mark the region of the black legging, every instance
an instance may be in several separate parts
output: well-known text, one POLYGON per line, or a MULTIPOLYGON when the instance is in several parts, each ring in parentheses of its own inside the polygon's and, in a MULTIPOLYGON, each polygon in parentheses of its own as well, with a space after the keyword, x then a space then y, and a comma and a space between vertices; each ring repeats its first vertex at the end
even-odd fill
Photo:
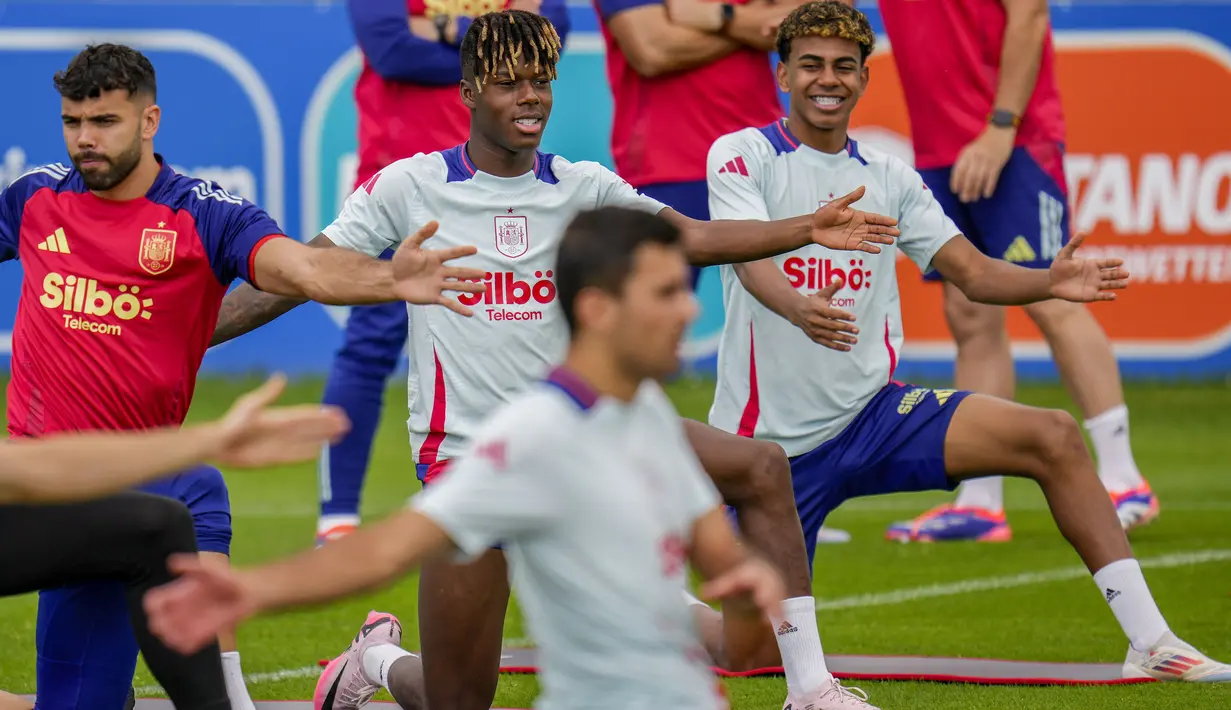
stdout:
POLYGON ((150 671, 166 691, 177 710, 230 710, 217 642, 188 657, 170 650, 149 631, 142 600, 148 590, 172 580, 165 561, 171 553, 195 553, 197 549, 192 519, 186 507, 173 499, 142 493, 127 493, 84 503, 44 506, 0 506, 0 597, 110 578, 124 583, 134 634, 150 671))

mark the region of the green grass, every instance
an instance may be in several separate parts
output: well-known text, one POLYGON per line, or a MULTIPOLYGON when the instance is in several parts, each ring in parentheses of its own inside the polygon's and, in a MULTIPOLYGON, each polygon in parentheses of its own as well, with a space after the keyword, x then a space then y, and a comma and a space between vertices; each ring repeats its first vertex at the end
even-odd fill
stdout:
MULTIPOLYGON (((830 653, 920 654, 1060 661, 1121 662, 1126 644, 1105 603, 1088 579, 1081 578, 819 614, 825 649, 830 653)), ((1005 493, 1015 540, 1003 545, 900 546, 883 541, 884 526, 946 499, 943 494, 917 494, 852 501, 833 514, 830 523, 853 533, 851 544, 822 547, 817 556, 816 597, 823 600, 972 579, 1073 567, 1080 563, 1056 530, 1036 488, 1011 480, 1005 493)), ((1133 440, 1138 463, 1163 501, 1159 522, 1133 536, 1139 558, 1203 550, 1231 550, 1231 497, 1229 391, 1224 385, 1147 386, 1129 388, 1133 440)), ((876 704, 882 708, 1149 709, 1231 708, 1231 688, 1166 685, 1070 688, 987 687, 922 683, 861 683, 876 704)), ((326 608, 255 620, 241 630, 240 641, 245 671, 268 679, 273 672, 304 668, 343 649, 370 607, 398 612, 405 625, 407 647, 417 647, 414 576, 386 591, 326 608)), ((235 520, 234 556, 239 565, 259 562, 310 546, 314 532, 316 493, 314 464, 268 471, 228 474, 235 520)), ((1231 561, 1146 570, 1155 596, 1176 633, 1216 658, 1231 659, 1231 561)), ((392 384, 364 498, 364 512, 369 520, 394 510, 418 490, 406 441, 404 385, 392 384)), ((33 637, 35 602, 33 596, 0 600, 0 643, 10 650, 0 656, 0 687, 27 693, 34 689, 33 637)), ((729 681, 734 708, 779 708, 785 692, 781 678, 729 681)), ((219 414, 247 382, 205 381, 199 388, 193 418, 219 414)), ((253 696, 262 699, 310 699, 315 678, 301 676, 250 683, 253 696)), ((711 385, 688 382, 672 386, 673 397, 682 414, 703 419, 711 397, 711 385)), ((496 704, 507 707, 529 707, 537 690, 533 677, 504 677, 496 704)), ((1030 387, 1021 391, 1023 402, 1069 408, 1060 388, 1030 387)), ((321 388, 318 381, 294 384, 286 401, 316 401, 321 388)), ((520 615, 513 609, 506 623, 506 638, 524 637, 520 615)), ((142 667, 135 684, 146 687, 154 682, 142 667)))

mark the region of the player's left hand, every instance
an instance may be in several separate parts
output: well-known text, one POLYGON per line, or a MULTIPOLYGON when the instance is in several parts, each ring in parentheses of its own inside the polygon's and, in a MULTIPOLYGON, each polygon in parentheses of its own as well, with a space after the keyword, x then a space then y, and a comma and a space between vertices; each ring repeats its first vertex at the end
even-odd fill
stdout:
POLYGON ((180 576, 171 583, 152 589, 146 593, 143 603, 148 616, 150 630, 170 648, 184 655, 196 652, 214 640, 221 631, 234 628, 240 622, 254 615, 257 610, 255 598, 242 581, 242 573, 203 565, 197 554, 177 554, 168 558, 168 570, 180 576))
POLYGON ((751 557, 748 559, 702 585, 699 590, 701 598, 710 601, 729 599, 734 597, 747 596, 753 604, 768 616, 781 616, 781 603, 786 594, 785 585, 780 573, 772 565, 758 557, 751 557))
POLYGON ((1010 128, 998 127, 988 125, 976 139, 963 148, 959 154, 951 172, 950 189, 963 202, 967 203, 991 197, 995 190, 1000 174, 1012 153, 1017 132, 1010 128))
POLYGON ((1117 297, 1115 291, 1125 289, 1129 283, 1129 272, 1123 268, 1123 258, 1084 259, 1075 258, 1074 254, 1084 241, 1085 234, 1078 234, 1062 248, 1049 269, 1050 293, 1053 298, 1076 302, 1110 301, 1117 297))
POLYGON ((827 203, 814 213, 812 223, 812 236, 815 243, 828 248, 838 250, 857 250, 875 254, 880 252, 879 244, 893 244, 896 237, 900 235, 896 219, 855 209, 850 206, 865 195, 865 187, 861 186, 850 193, 827 203))
POLYGON ((218 451, 212 458, 220 464, 240 468, 254 468, 309 460, 319 455, 322 445, 335 441, 349 430, 350 424, 344 412, 336 407, 316 405, 272 406, 285 389, 286 377, 276 373, 260 387, 240 397, 223 418, 213 425, 219 436, 218 451))
POLYGON ((458 301, 443 295, 447 291, 482 293, 485 289, 482 281, 485 272, 481 269, 446 266, 447 262, 477 253, 477 248, 473 246, 459 246, 438 250, 423 249, 421 244, 435 233, 439 225, 433 220, 422 227, 399 246, 393 256, 392 263, 395 295, 402 300, 419 305, 442 305, 464 316, 472 316, 472 311, 458 301))

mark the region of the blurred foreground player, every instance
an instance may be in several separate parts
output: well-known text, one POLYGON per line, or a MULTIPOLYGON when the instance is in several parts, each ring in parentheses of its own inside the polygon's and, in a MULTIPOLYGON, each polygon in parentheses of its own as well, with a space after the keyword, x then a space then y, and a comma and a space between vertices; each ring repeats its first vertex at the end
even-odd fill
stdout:
MULTIPOLYGON (((566 229, 553 269, 570 340, 563 366, 492 412, 448 473, 413 499, 410 508, 328 545, 287 560, 235 572, 205 567, 189 555, 172 562, 184 577, 146 595, 154 632, 183 653, 197 650, 216 633, 254 614, 327 601, 390 583, 417 565, 455 553, 474 561, 501 543, 530 633, 538 640, 541 656, 539 709, 579 708, 713 710, 726 707, 689 611, 681 602, 689 564, 709 583, 702 593, 724 599, 724 608, 763 624, 765 611, 776 616, 784 586, 778 572, 741 545, 723 513, 721 498, 693 452, 678 417, 658 382, 677 371, 680 339, 697 311, 679 229, 666 219, 630 208, 605 208, 579 214, 566 229)), ((397 618, 373 612, 346 660, 389 689, 403 708, 420 708, 418 695, 399 680, 415 674, 409 657, 392 643, 401 635, 397 618)), ((329 698, 317 697, 317 707, 356 707, 367 701, 335 690, 329 698)))
MULTIPOLYGON (((892 380, 903 339, 893 248, 858 257, 810 245, 788 255, 723 269, 727 316, 719 358, 719 379, 710 422, 723 429, 780 443, 790 455, 798 509, 809 536, 842 501, 861 496, 927 490, 950 490, 963 480, 1001 473, 1032 479, 1041 487, 1060 531, 1082 559, 1129 640, 1124 677, 1231 683, 1231 668, 1204 656, 1172 634, 1157 608, 1073 418, 1063 411, 1029 407, 988 395, 913 387, 892 380)), ((900 220, 900 248, 923 270, 936 269, 973 301, 1011 305, 1056 298, 1074 302, 1108 301, 1129 282, 1119 259, 1075 259, 1080 237, 1062 248, 1048 270, 1023 268, 982 254, 964 237, 914 170, 897 158, 856 144, 847 136, 850 116, 870 80, 866 63, 875 39, 865 15, 837 1, 804 4, 781 24, 779 83, 790 95, 789 118, 762 128, 750 128, 720 139, 710 154, 711 207, 716 217, 780 220, 811 211, 818 193, 840 192, 854 185, 875 185, 864 199, 900 220), (747 175, 722 172, 720 167, 739 157, 748 168, 747 175)))
MULTIPOLYGON (((349 0, 347 5, 353 30, 365 61, 355 88, 355 102, 358 115, 358 169, 355 190, 382 168, 404 157, 446 149, 466 141, 470 116, 459 98, 457 87, 461 79, 459 46, 472 19, 469 6, 457 5, 460 14, 447 14, 435 3, 413 0, 349 0)), ((320 515, 316 532, 318 544, 350 532, 358 524, 361 494, 388 380, 400 361, 407 339, 407 309, 402 302, 353 307, 347 318, 342 346, 335 355, 322 399, 344 409, 353 423, 350 433, 324 451, 319 464, 320 515)), ((569 24, 565 0, 522 0, 513 0, 509 7, 540 13, 551 19, 564 42, 569 24)))
MULTIPOLYGON (((390 263, 348 251, 313 249, 288 237, 264 211, 208 182, 176 174, 152 147, 160 122, 154 69, 146 57, 126 46, 104 44, 86 48, 54 80, 62 98, 63 134, 73 168, 50 164, 23 175, 0 195, 0 259, 21 258, 24 281, 13 335, 13 367, 8 392, 8 426, 11 437, 38 437, 64 431, 141 429, 181 424, 191 402, 196 377, 222 297, 235 277, 254 282, 258 273, 263 290, 336 304, 373 303, 403 298, 422 303, 449 302, 440 295, 442 287, 472 292, 476 285, 444 280, 450 275, 469 279, 475 272, 444 269, 440 258, 468 254, 474 249, 435 254, 418 249, 419 239, 409 239, 390 263)), ((138 653, 119 583, 63 586, 40 594, 37 636, 38 708, 68 710, 87 696, 98 710, 119 710, 127 697, 138 653)), ((181 500, 193 514, 197 542, 208 563, 226 565, 231 533, 228 494, 219 470, 200 465, 144 489, 181 500)), ((232 638, 221 641, 233 706, 251 708, 232 638)))
MULTIPOLYGON (((564 354, 569 339, 565 316, 558 306, 553 255, 568 221, 581 211, 606 206, 623 206, 660 215, 680 228, 687 257, 702 264, 766 257, 816 241, 841 249, 875 251, 897 233, 892 221, 849 208, 862 193, 859 189, 806 217, 778 222, 692 220, 639 193, 610 171, 593 162, 576 163, 537 150, 550 115, 560 42, 548 20, 521 11, 507 11, 478 17, 463 40, 461 98, 471 112, 470 140, 449 150, 399 161, 381 171, 348 199, 338 219, 322 233, 331 243, 377 255, 394 243, 404 224, 439 216, 442 245, 488 233, 473 264, 483 267, 489 287, 483 297, 462 298, 479 312, 471 320, 412 311, 410 321, 409 427, 420 479, 429 488, 463 449, 478 423, 544 375, 564 354)), ((426 565, 420 578, 419 611, 427 703, 437 708, 489 708, 495 693, 509 590, 505 557, 494 549, 474 563, 463 567, 438 560, 426 565)), ((784 621, 802 631, 782 637, 782 653, 807 658, 820 652, 806 558, 790 490, 787 462, 779 446, 735 437, 696 422, 684 422, 690 441, 727 502, 737 511, 740 528, 752 545, 784 571, 791 596, 784 621)), ((723 623, 716 611, 698 606, 715 638, 711 651, 720 664, 740 670, 779 664, 779 649, 769 625, 734 614, 723 623)), ((228 331, 252 329, 287 309, 285 301, 241 286, 228 295, 228 331)), ((337 686, 346 698, 363 695, 345 688, 370 686, 355 664, 335 663, 321 679, 321 688, 337 686)))
MULTIPOLYGON (((960 3, 883 0, 879 4, 910 115, 916 167, 942 208, 981 253, 1026 267, 1046 269, 1069 238, 1070 216, 1063 162, 1065 127, 1057 79, 1047 0, 970 0, 960 3)), ((1083 415, 1096 454, 1099 476, 1113 500, 1125 531, 1151 522, 1158 516, 1159 502, 1139 472, 1130 447, 1128 415, 1118 368, 1109 340, 1091 313, 1082 305, 1054 299, 1023 306, 1050 345, 1059 374, 1083 415)), ((924 280, 943 281, 945 317, 956 343, 955 387, 1009 399, 1014 397, 1014 367, 1003 306, 976 303, 936 270, 924 280)), ((990 477, 962 483, 954 503, 934 508, 916 519, 891 525, 886 537, 897 541, 1008 540, 1012 535, 1003 510, 1003 478, 990 477)))
MULTIPOLYGON (((192 517, 181 502, 147 493, 118 493, 135 485, 167 476, 208 459, 230 467, 260 467, 312 459, 322 445, 343 432, 348 424, 340 411, 313 406, 267 409, 284 389, 285 378, 277 377, 238 400, 221 420, 191 426, 139 432, 60 434, 41 439, 19 439, 0 446, 0 570, 0 596, 9 596, 90 580, 115 580, 123 583, 130 621, 146 662, 176 708, 183 710, 227 710, 231 707, 216 641, 187 657, 169 649, 150 633, 142 602, 145 592, 172 579, 167 563, 168 555, 197 553, 192 517)), ((32 706, 25 699, 0 692, 0 708, 25 710, 32 706)))

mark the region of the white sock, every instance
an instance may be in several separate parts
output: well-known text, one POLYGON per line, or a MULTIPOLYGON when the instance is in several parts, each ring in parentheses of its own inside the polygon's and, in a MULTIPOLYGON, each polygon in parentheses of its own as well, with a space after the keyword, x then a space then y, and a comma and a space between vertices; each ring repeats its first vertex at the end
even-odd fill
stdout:
POLYGON ((1097 460, 1099 476, 1108 490, 1117 492, 1136 488, 1144 482, 1131 451, 1129 433, 1128 410, 1123 404, 1104 412, 1084 422, 1085 427, 1090 435, 1097 460))
POLYGON ((782 607, 783 617, 770 619, 775 631, 783 662, 789 693, 793 698, 801 699, 820 688, 832 677, 826 667, 817 621, 814 597, 797 597, 783 601, 782 607))
POLYGON ((322 515, 318 520, 317 533, 322 534, 334 527, 341 525, 350 525, 357 526, 361 523, 359 515, 340 514, 322 515))
POLYGON ((225 684, 229 700, 233 710, 256 710, 247 690, 242 671, 240 659, 240 654, 236 651, 221 653, 225 684))
POLYGON ((1138 561, 1132 557, 1112 562, 1094 574, 1093 579, 1133 647, 1139 651, 1146 652, 1170 630, 1148 588, 1138 561))
POLYGON ((958 493, 954 506, 960 508, 978 508, 998 513, 1003 511, 1003 478, 998 476, 987 477, 967 480, 960 484, 958 493))
POLYGON ((395 661, 401 658, 414 655, 399 646, 388 643, 371 646, 363 652, 361 660, 363 672, 367 678, 384 688, 388 688, 388 674, 395 661))

